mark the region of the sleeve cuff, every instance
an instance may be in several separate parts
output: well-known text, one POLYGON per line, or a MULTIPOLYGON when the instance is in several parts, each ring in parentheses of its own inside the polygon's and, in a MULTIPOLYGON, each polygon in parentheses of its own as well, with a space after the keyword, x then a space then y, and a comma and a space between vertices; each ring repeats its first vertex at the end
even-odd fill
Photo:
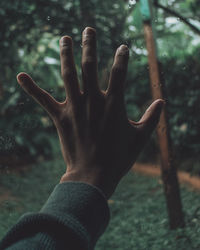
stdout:
POLYGON ((96 187, 92 185, 86 183, 80 182, 70 182, 59 183, 55 188, 45 204, 42 208, 40 212, 58 217, 61 220, 76 233, 84 234, 83 237, 87 239, 89 246, 93 246, 105 230, 108 224, 110 218, 110 214, 108 204, 106 199, 102 191, 96 187))

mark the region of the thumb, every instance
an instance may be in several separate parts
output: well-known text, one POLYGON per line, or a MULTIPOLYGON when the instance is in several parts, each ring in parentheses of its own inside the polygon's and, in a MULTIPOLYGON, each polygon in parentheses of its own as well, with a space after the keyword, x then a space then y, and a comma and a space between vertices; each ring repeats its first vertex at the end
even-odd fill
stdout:
POLYGON ((151 104, 145 112, 141 119, 140 120, 137 124, 147 136, 151 134, 155 128, 159 121, 160 116, 165 102, 161 99, 157 99, 151 104))

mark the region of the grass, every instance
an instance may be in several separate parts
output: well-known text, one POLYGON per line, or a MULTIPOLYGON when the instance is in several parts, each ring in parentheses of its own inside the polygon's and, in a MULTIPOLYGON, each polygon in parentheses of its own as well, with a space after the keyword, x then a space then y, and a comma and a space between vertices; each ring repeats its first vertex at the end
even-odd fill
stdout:
MULTIPOLYGON (((159 179, 141 176, 131 172, 123 178, 111 199, 109 203, 111 214, 111 218, 110 223, 105 232, 99 240, 96 246, 95 250, 130 250, 134 249, 141 250, 187 250, 200 249, 200 194, 181 187, 181 191, 186 223, 186 228, 172 231, 168 230, 168 225, 165 201, 163 194, 162 185, 159 179)), ((2 192, 9 191, 11 198, 0 202, 0 239, 12 225, 17 222, 18 218, 26 212, 35 212, 39 210, 47 199, 54 187, 59 181, 60 176, 63 174, 65 167, 62 158, 60 157, 56 160, 41 163, 33 166, 27 171, 23 171, 17 174, 9 173, 0 175, 0 197, 2 192)))

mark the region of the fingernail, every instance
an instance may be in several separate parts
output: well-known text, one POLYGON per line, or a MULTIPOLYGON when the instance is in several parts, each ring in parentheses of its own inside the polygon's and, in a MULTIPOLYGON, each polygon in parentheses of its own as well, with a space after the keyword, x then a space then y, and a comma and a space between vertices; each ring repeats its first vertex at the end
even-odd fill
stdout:
POLYGON ((127 46, 125 45, 121 45, 118 49, 119 51, 128 52, 129 50, 127 46))
POLYGON ((17 75, 17 79, 19 83, 22 83, 26 77, 26 73, 22 72, 17 75))
POLYGON ((160 103, 159 104, 162 108, 166 103, 166 101, 162 99, 159 99, 156 101, 160 103))
POLYGON ((61 38, 60 43, 61 46, 71 46, 72 45, 72 41, 71 37, 67 36, 65 36, 61 38))
POLYGON ((83 35, 95 35, 96 33, 95 29, 94 29, 90 27, 86 27, 84 30, 83 35))

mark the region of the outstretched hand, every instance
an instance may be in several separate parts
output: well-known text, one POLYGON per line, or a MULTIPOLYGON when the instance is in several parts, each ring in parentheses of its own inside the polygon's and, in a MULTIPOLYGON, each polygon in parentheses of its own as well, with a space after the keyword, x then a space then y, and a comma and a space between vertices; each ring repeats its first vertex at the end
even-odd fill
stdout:
POLYGON ((88 27, 83 31, 82 38, 82 74, 83 92, 80 90, 73 55, 73 48, 72 39, 68 36, 61 37, 60 45, 61 71, 66 92, 66 99, 63 103, 58 102, 47 92, 36 85, 29 75, 25 73, 20 73, 17 77, 18 81, 22 88, 40 104, 48 113, 52 119, 57 129, 61 146, 62 153, 67 166, 67 170, 61 178, 61 182, 70 181, 79 181, 88 183, 99 187, 104 193, 107 198, 111 196, 120 180, 131 168, 157 124, 159 119, 163 104, 163 100, 159 99, 153 102, 147 110, 139 122, 135 122, 128 119, 125 108, 124 97, 124 86, 128 63, 129 51, 127 46, 121 45, 116 51, 108 85, 106 92, 100 90, 98 84, 97 56, 96 47, 96 33, 94 29, 88 27))

